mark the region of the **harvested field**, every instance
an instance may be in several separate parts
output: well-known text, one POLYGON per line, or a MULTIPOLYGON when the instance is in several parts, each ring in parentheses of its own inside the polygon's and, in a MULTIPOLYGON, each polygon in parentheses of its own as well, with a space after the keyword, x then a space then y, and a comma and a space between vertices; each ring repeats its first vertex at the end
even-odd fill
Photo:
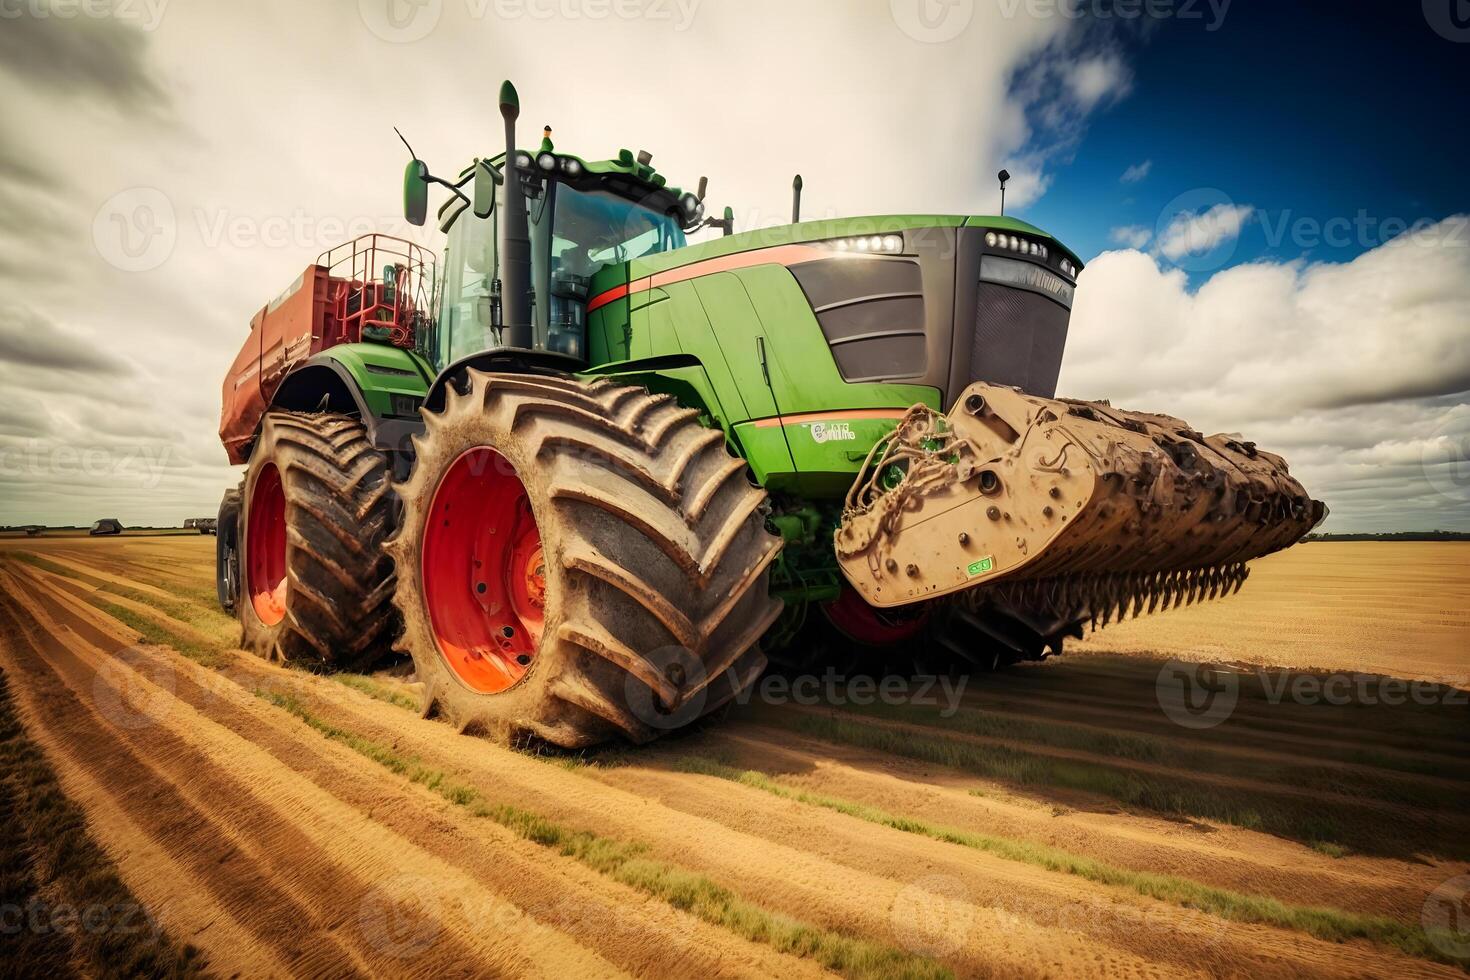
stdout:
MULTIPOLYGON (((0 662, 13 713, 125 888, 159 925, 162 945, 147 954, 225 975, 1044 976, 1463 976, 1470 957, 1470 920, 1453 916, 1470 868, 1470 729, 1464 676, 1470 675, 1470 544, 1311 544, 1259 562, 1240 596, 1106 629, 1063 658, 954 684, 908 685, 909 703, 885 703, 869 685, 817 678, 807 687, 776 680, 714 722, 647 747, 574 756, 505 747, 418 716, 416 689, 400 665, 369 676, 319 676, 267 663, 235 650, 236 625, 213 606, 211 537, 11 538, 0 541, 0 662), (1200 675, 1178 660, 1233 665, 1200 675)), ((44 964, 75 951, 0 934, 0 947, 44 964)))

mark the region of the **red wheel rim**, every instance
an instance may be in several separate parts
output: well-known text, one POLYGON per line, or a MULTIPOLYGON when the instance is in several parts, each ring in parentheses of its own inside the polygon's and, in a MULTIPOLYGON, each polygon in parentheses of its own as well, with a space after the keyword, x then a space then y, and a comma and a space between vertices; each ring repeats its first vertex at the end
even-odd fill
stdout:
POLYGON ((256 615, 264 625, 272 626, 284 619, 286 608, 286 545, 285 500, 280 473, 274 463, 266 463, 257 476, 248 507, 246 550, 247 561, 246 578, 250 600, 256 615))
POLYGON ((916 611, 898 610, 881 610, 870 605, 850 586, 844 585, 838 598, 823 605, 823 611, 833 626, 846 637, 858 643, 871 646, 885 646, 903 642, 917 636, 924 628, 930 616, 927 607, 916 611))
POLYGON ((535 655, 543 629, 547 583, 539 531, 523 484, 505 458, 490 448, 482 447, 463 452, 449 467, 434 492, 425 527, 422 561, 422 591, 432 630, 441 655, 460 680, 476 692, 498 693, 514 685, 525 673, 535 655))

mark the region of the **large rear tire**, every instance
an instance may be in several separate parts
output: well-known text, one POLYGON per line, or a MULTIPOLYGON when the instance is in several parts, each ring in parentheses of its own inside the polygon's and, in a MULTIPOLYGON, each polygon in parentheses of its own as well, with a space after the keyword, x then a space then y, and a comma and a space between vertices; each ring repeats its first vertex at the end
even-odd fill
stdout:
POLYGON ((227 491, 222 500, 218 513, 216 529, 216 585, 218 602, 226 613, 235 614, 240 589, 239 540, 239 519, 244 484, 242 480, 241 486, 227 491))
POLYGON ((345 415, 274 412, 267 413, 241 491, 237 557, 241 587, 234 606, 242 627, 242 646, 266 658, 326 668, 361 669, 389 651, 395 618, 391 600, 396 575, 383 545, 393 531, 393 495, 385 456, 374 448, 362 423, 345 415))
POLYGON ((510 739, 532 736, 572 749, 618 738, 644 742, 699 719, 754 683, 767 662, 757 642, 782 609, 767 589, 768 570, 781 542, 764 528, 765 493, 746 480, 744 463, 726 452, 723 434, 700 424, 697 411, 680 408, 671 397, 602 381, 585 383, 563 378, 491 375, 471 370, 457 390, 451 385, 443 412, 427 414, 411 477, 398 489, 404 505, 401 533, 388 545, 401 573, 395 600, 405 624, 400 648, 410 653, 425 690, 424 713, 443 715, 460 728, 510 739))

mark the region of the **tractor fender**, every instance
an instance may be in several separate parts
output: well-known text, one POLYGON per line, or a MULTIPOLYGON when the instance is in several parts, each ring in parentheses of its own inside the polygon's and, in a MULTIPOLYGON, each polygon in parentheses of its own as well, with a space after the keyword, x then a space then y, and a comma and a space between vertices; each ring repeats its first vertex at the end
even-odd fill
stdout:
POLYGON ((551 351, 506 348, 475 353, 452 362, 439 372, 429 387, 424 399, 424 408, 429 411, 443 411, 447 387, 452 383, 466 390, 469 383, 467 372, 471 369, 487 373, 512 374, 570 375, 587 366, 581 359, 551 351))
POLYGON ((395 350, 371 344, 366 352, 358 350, 365 345, 342 345, 317 354, 301 364, 284 378, 271 401, 270 409, 307 412, 328 411, 360 418, 375 448, 384 451, 410 451, 412 436, 423 432, 423 424, 417 413, 428 385, 426 375, 405 353, 401 358, 407 366, 376 364, 384 350, 395 350))

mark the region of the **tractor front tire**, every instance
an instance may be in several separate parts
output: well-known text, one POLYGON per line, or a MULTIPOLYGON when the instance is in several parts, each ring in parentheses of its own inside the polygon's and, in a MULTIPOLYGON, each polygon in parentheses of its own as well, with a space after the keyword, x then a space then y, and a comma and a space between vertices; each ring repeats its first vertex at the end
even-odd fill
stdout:
POLYGON ((241 491, 237 549, 241 590, 234 607, 242 626, 242 646, 269 660, 304 663, 315 668, 363 669, 389 651, 395 619, 391 598, 395 581, 393 566, 383 547, 393 530, 394 504, 386 457, 374 448, 361 421, 339 414, 272 411, 266 415, 241 491))
POLYGON ((401 530, 389 546, 400 573, 395 599, 405 626, 400 648, 410 653, 425 691, 424 714, 444 716, 459 729, 515 741, 529 736, 571 749, 619 738, 641 743, 695 721, 753 685, 766 665, 758 640, 780 613, 781 603, 768 593, 768 569, 781 544, 765 527, 765 493, 746 480, 744 461, 727 453, 723 433, 700 424, 697 411, 679 407, 672 397, 603 381, 587 383, 560 377, 493 375, 472 370, 448 390, 443 412, 427 413, 411 476, 398 490, 404 506, 401 530))

